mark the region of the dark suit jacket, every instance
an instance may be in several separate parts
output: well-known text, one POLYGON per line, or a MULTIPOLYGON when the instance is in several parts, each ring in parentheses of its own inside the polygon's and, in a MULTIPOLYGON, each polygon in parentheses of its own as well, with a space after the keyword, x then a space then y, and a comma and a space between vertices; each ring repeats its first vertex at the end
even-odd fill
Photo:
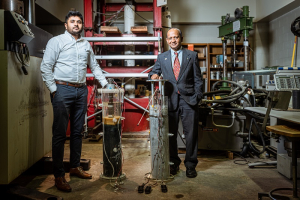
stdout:
POLYGON ((151 79, 152 74, 156 74, 160 75, 163 74, 163 78, 168 80, 165 85, 165 95, 168 96, 169 105, 169 111, 176 110, 178 105, 178 90, 185 101, 190 105, 195 106, 201 100, 202 96, 202 87, 203 81, 202 83, 201 73, 198 61, 198 57, 197 53, 186 49, 182 49, 182 60, 179 76, 177 82, 176 80, 173 71, 172 65, 171 50, 165 52, 159 55, 157 60, 151 72, 149 73, 148 78, 151 79))

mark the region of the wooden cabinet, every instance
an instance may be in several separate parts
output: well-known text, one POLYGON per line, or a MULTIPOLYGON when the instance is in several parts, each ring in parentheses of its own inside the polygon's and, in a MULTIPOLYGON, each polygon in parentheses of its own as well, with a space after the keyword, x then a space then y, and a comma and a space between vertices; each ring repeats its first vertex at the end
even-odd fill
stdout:
MULTIPOLYGON (((199 65, 204 79, 207 84, 206 85, 205 91, 210 91, 211 86, 217 81, 222 79, 223 69, 218 62, 217 59, 220 54, 221 56, 223 51, 222 48, 222 43, 183 43, 182 46, 190 50, 198 52, 199 65)), ((240 61, 238 67, 232 67, 231 61, 233 45, 231 44, 227 44, 227 62, 228 60, 227 67, 227 76, 229 72, 230 77, 227 79, 231 80, 234 71, 244 71, 245 69, 244 52, 244 48, 242 43, 237 43, 236 48, 238 56, 236 59, 240 61)), ((248 68, 249 71, 252 68, 250 60, 251 56, 251 52, 249 51, 248 68)))

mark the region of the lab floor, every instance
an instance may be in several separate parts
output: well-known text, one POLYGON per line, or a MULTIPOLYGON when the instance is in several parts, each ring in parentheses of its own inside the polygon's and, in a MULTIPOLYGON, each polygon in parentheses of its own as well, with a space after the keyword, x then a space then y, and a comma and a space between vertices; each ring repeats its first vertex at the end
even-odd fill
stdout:
MULTIPOLYGON (((73 190, 71 193, 65 193, 57 190, 54 184, 54 175, 39 175, 35 176, 29 175, 21 175, 15 182, 22 179, 22 184, 28 188, 37 190, 46 193, 62 197, 63 199, 80 200, 78 199, 91 200, 97 199, 106 200, 134 200, 149 199, 153 200, 160 199, 180 199, 185 200, 210 199, 219 200, 236 199, 238 200, 257 199, 257 193, 271 190, 280 187, 292 187, 292 181, 279 174, 275 167, 264 167, 248 168, 248 165, 243 165, 243 161, 235 161, 240 164, 235 164, 234 161, 241 159, 235 156, 233 160, 227 159, 224 152, 201 152, 198 156, 199 163, 196 169, 198 174, 197 178, 187 178, 185 174, 185 168, 183 162, 180 166, 180 172, 166 183, 168 189, 168 193, 162 193, 160 183, 153 187, 151 194, 140 194, 136 191, 138 186, 145 182, 144 175, 150 171, 150 145, 146 138, 123 138, 122 142, 124 159, 123 170, 126 174, 126 179, 116 189, 111 185, 115 183, 100 178, 103 167, 101 163, 103 158, 102 143, 102 139, 98 142, 89 142, 84 139, 82 150, 82 159, 91 159, 91 167, 88 172, 92 174, 93 178, 89 180, 72 177, 70 178, 69 173, 66 173, 66 179, 70 184, 73 190), (27 176, 28 181, 24 182, 27 176)), ((69 157, 69 140, 65 145, 65 157, 69 157)), ((262 161, 268 161, 268 159, 248 158, 246 159, 251 162, 262 161)), ((184 160, 184 154, 180 154, 182 161, 184 160)), ((49 156, 52 156, 50 151, 49 156)))

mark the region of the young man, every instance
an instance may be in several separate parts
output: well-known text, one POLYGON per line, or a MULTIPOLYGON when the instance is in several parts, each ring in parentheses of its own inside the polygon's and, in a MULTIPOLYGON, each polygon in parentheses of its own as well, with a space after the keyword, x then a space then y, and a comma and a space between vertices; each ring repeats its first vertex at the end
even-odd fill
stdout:
POLYGON ((168 80, 165 85, 165 93, 168 97, 169 123, 174 125, 168 127, 170 132, 175 135, 169 138, 170 149, 170 160, 175 164, 170 166, 170 173, 174 175, 179 171, 179 167, 181 160, 178 156, 177 137, 179 117, 181 117, 184 132, 186 140, 186 154, 184 162, 186 167, 186 176, 190 178, 196 177, 197 175, 195 168, 198 162, 197 158, 198 142, 197 140, 198 136, 198 103, 202 97, 202 80, 199 66, 197 53, 183 48, 182 49, 181 42, 183 38, 180 29, 172 28, 168 31, 166 40, 170 47, 170 50, 159 55, 153 69, 149 74, 149 79, 158 79, 163 74, 163 78, 168 80))
POLYGON ((65 173, 63 165, 64 149, 64 145, 66 138, 66 134, 69 118, 71 127, 70 144, 70 176, 74 175, 86 179, 91 179, 92 175, 85 173, 80 165, 80 161, 82 144, 82 137, 81 133, 83 129, 85 114, 87 110, 87 99, 86 72, 88 64, 96 79, 100 82, 103 87, 108 83, 100 68, 96 60, 92 49, 90 45, 86 40, 82 39, 80 34, 83 29, 83 18, 80 12, 74 11, 70 11, 65 18, 65 26, 66 30, 64 34, 54 37, 48 42, 41 66, 41 71, 43 79, 51 94, 51 100, 53 108, 54 118, 53 125, 52 150, 54 177, 55 175, 55 186, 60 190, 69 192, 72 190, 65 178, 65 173))

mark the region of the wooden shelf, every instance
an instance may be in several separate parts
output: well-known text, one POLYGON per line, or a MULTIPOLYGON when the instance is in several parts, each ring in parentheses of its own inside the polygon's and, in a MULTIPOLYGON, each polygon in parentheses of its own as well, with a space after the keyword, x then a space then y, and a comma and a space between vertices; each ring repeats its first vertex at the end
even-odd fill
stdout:
MULTIPOLYGON (((221 55, 223 54, 217 53, 208 53, 211 55, 221 55)), ((237 53, 237 55, 244 55, 244 53, 237 53)), ((233 54, 229 53, 228 52, 227 57, 229 54, 229 56, 233 54)))
POLYGON ((244 67, 227 67, 227 69, 241 70, 244 70, 244 67))
MULTIPOLYGON (((218 55, 222 55, 223 50, 222 49, 222 43, 209 43, 208 46, 207 57, 208 55, 208 66, 211 66, 211 64, 215 64, 216 62, 216 56, 218 55)), ((208 67, 207 70, 207 74, 208 84, 207 91, 210 91, 211 84, 220 80, 214 79, 210 79, 210 72, 213 71, 211 72, 221 71, 221 73, 223 72, 223 68, 221 66, 220 68, 208 67)), ((238 59, 244 61, 244 52, 240 52, 243 47, 243 43, 237 43, 236 45, 237 53, 238 51, 237 55, 238 59)), ((229 58, 233 56, 232 55, 231 50, 233 46, 232 44, 227 44, 227 49, 226 51, 227 55, 227 59, 231 59, 229 58)), ((227 64, 227 69, 229 72, 236 71, 242 71, 246 68, 242 67, 228 67, 228 65, 227 64)), ((249 52, 249 58, 251 58, 251 52, 249 52)), ((251 69, 251 63, 249 63, 249 69, 251 69)))
MULTIPOLYGON (((207 71, 206 72, 202 72, 202 74, 206 75, 206 79, 208 80, 207 89, 207 91, 210 91, 211 82, 212 83, 220 80, 215 79, 210 80, 210 72, 213 71, 223 71, 223 67, 216 68, 210 67, 212 63, 216 63, 216 55, 222 55, 222 43, 182 43, 183 48, 188 48, 193 51, 195 51, 199 53, 205 53, 203 54, 207 56, 206 57, 198 56, 199 64, 200 67, 206 67, 207 71)), ((243 47, 243 43, 237 43, 236 46, 237 51, 238 59, 244 61, 244 52, 240 52, 243 47)), ((227 58, 228 60, 232 56, 231 51, 233 44, 227 44, 227 58)), ((244 70, 244 67, 227 67, 228 72, 236 71, 240 71, 244 70)), ((251 60, 251 50, 249 53, 249 57, 251 60)), ((251 69, 251 61, 249 64, 249 69, 251 69)))

